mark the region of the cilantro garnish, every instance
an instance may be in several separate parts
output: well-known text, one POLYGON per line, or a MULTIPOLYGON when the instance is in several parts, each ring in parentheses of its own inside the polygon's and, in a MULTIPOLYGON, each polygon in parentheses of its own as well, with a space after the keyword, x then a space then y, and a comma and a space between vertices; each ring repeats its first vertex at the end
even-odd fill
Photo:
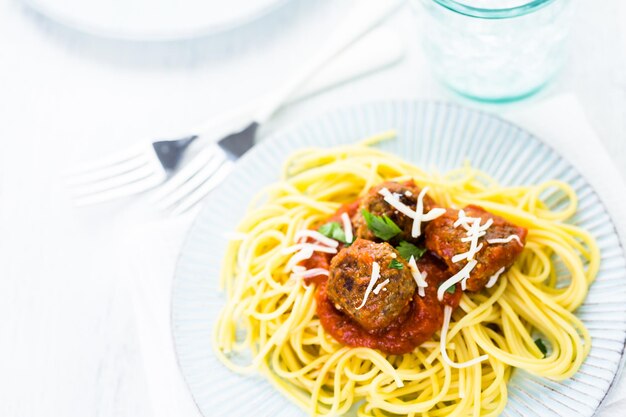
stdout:
POLYGON ((317 231, 325 236, 341 242, 347 244, 352 242, 347 242, 344 230, 341 225, 337 222, 330 222, 321 226, 317 231))
POLYGON ((392 259, 389 264, 388 267, 391 269, 396 269, 400 270, 403 269, 403 265, 402 262, 401 262, 396 259, 392 259))
POLYGON ((383 240, 388 240, 392 238, 401 232, 401 230, 395 223, 395 222, 385 215, 381 216, 374 215, 364 209, 361 212, 366 221, 368 227, 373 233, 377 237, 383 240))
POLYGON ((417 260, 423 256, 427 249, 422 248, 418 248, 418 247, 406 241, 401 241, 399 245, 396 248, 396 249, 404 259, 410 260, 410 257, 413 256, 417 260))
POLYGON ((536 346, 537 346, 544 356, 545 358, 547 351, 547 349, 542 339, 541 338, 537 338, 535 341, 536 346))
POLYGON ((456 285, 456 284, 449 287, 445 290, 447 293, 454 294, 456 290, 456 285))

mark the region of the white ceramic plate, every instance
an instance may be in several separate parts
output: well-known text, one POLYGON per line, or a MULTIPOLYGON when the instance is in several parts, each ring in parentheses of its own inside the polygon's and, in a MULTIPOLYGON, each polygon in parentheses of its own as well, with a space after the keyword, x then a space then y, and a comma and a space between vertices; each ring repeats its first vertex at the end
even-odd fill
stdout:
POLYGON ((260 188, 277 180, 280 168, 287 155, 298 149, 313 146, 329 147, 352 142, 391 128, 398 129, 398 139, 380 144, 381 149, 401 156, 408 161, 424 168, 445 171, 458 167, 466 159, 504 184, 533 184, 549 179, 560 179, 572 185, 580 199, 578 212, 573 221, 591 232, 596 237, 602 253, 601 270, 584 304, 577 313, 591 333, 593 344, 590 354, 578 373, 568 381, 556 382, 515 371, 509 385, 509 400, 503 416, 593 416, 614 381, 624 349, 626 330, 626 267, 625 254, 611 220, 593 189, 573 167, 552 149, 525 131, 494 116, 450 104, 400 101, 371 104, 332 113, 267 140, 242 158, 234 171, 208 199, 191 230, 181 253, 173 285, 172 312, 173 337, 181 370, 198 407, 205 416, 294 416, 306 415, 259 376, 243 377, 230 372, 214 356, 211 346, 211 333, 217 314, 224 302, 224 296, 218 289, 218 275, 226 243, 222 231, 233 230, 242 217, 249 200, 260 188))
POLYGON ((113 0, 23 0, 36 10, 49 17, 70 27, 92 34, 114 38, 136 40, 167 40, 191 38, 234 28, 249 22, 266 14, 287 0, 113 0))

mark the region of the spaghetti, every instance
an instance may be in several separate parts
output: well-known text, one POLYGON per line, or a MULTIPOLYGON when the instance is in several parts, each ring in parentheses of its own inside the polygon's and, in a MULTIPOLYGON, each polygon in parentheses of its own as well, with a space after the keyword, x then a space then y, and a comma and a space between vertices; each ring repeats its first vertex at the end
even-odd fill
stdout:
POLYGON ((399 158, 362 145, 328 149, 307 149, 294 154, 286 163, 281 180, 261 192, 236 230, 237 239, 229 242, 220 278, 228 300, 214 329, 214 350, 223 363, 237 373, 261 372, 280 391, 312 415, 341 415, 354 408, 359 416, 421 415, 426 416, 497 416, 504 410, 507 398, 507 382, 514 368, 559 381, 574 375, 589 352, 591 343, 587 329, 572 312, 581 305, 599 268, 600 254, 592 235, 565 221, 576 212, 577 197, 570 186, 557 180, 531 186, 502 187, 484 173, 467 165, 444 175, 425 172, 399 158), (355 200, 383 181, 404 181, 412 179, 441 206, 459 208, 475 204, 528 230, 524 250, 511 267, 490 280, 490 287, 478 292, 464 292, 457 310, 446 307, 447 322, 433 338, 406 354, 390 355, 370 348, 344 346, 324 331, 316 312, 316 284, 304 285, 303 270, 286 268, 293 255, 288 250, 306 230, 317 230, 341 205, 355 200), (462 363, 475 360, 465 368, 452 367, 449 362, 462 363), (484 355, 488 358, 481 362, 475 359, 484 355))

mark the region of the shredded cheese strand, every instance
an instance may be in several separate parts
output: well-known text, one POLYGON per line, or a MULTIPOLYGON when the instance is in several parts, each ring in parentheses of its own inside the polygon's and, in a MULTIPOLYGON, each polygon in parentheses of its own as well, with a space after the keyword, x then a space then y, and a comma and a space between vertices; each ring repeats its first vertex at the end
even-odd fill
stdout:
POLYGON ((375 260, 372 264, 372 271, 370 279, 370 281, 367 288, 362 302, 361 305, 356 308, 356 310, 358 310, 362 308, 365 304, 367 300, 369 295, 377 281, 380 276, 380 266, 375 260))
POLYGON ((416 263, 414 256, 412 255, 409 260, 408 264, 412 275, 418 287, 418 294, 421 298, 425 296, 425 292, 424 288, 428 286, 427 282, 425 280, 428 274, 419 270, 416 263))
POLYGON ((385 187, 384 187, 379 190, 379 194, 383 196, 384 201, 385 201, 400 212, 405 215, 413 219, 415 218, 416 212, 409 207, 403 203, 385 187))
POLYGON ((474 242, 473 240, 470 245, 470 249, 466 252, 460 254, 454 255, 451 259, 453 263, 456 263, 466 259, 469 261, 472 260, 476 253, 478 253, 482 248, 484 243, 479 243, 481 244, 476 247, 471 247, 474 242))
POLYGON ((523 247, 521 240, 518 235, 514 234, 513 234, 511 235, 510 235, 506 238, 499 238, 487 239, 487 242, 490 244, 504 243, 508 243, 512 241, 512 240, 516 240, 519 245, 523 247))
POLYGON ((303 229, 296 232, 294 238, 295 236, 295 241, 299 241, 303 238, 311 238, 324 245, 334 248, 338 247, 339 242, 324 235, 317 231, 312 230, 308 229, 303 229))
POLYGON ((457 219, 454 223, 453 226, 456 228, 460 225, 467 221, 466 219, 468 219, 463 209, 458 210, 457 219))
POLYGON ((379 293, 390 281, 389 279, 385 279, 383 282, 379 283, 373 291, 374 294, 378 295, 379 293))
POLYGON ((343 212, 341 216, 345 237, 347 243, 352 243, 353 239, 353 231, 351 221, 347 213, 343 212))
MULTIPOLYGON (((486 235, 488 229, 493 223, 493 219, 488 219, 485 223, 481 225, 481 218, 467 217, 463 210, 459 210, 457 220, 453 223, 454 227, 463 226, 466 231, 466 237, 461 238, 461 242, 470 243, 470 247, 467 252, 454 255, 451 260, 455 263, 459 262, 465 259, 469 261, 473 260, 475 255, 482 249, 483 243, 478 244, 478 239, 486 235)), ((463 289, 465 289, 465 282, 463 282, 463 289)))
POLYGON ((285 271, 293 271, 293 268, 297 266, 298 263, 312 257, 314 251, 312 247, 304 247, 290 258, 285 268, 285 271))
POLYGON ((443 301, 444 292, 450 287, 463 280, 467 280, 469 277, 471 272, 476 265, 478 261, 474 260, 470 261, 458 272, 439 286, 437 293, 439 301, 443 301))
POLYGON ((439 217, 444 214, 446 210, 442 208, 435 208, 431 209, 428 213, 424 214, 423 211, 424 207, 423 203, 423 199, 427 192, 430 187, 427 186, 423 188, 418 196, 416 207, 416 215, 412 226, 411 235, 414 239, 421 235, 421 223, 427 221, 431 221, 439 217))
POLYGON ((299 243, 282 249, 282 254, 287 254, 297 252, 303 249, 310 249, 313 251, 335 254, 337 253, 337 249, 326 246, 309 243, 299 243))
POLYGON ((292 275, 296 278, 308 278, 316 276, 321 275, 329 276, 329 272, 327 269, 321 268, 313 268, 307 270, 307 269, 295 271, 294 270, 292 275))
POLYGON ((427 186, 423 188, 418 196, 417 202, 415 211, 413 210, 399 200, 399 195, 391 193, 385 186, 379 190, 379 194, 383 196, 384 201, 385 201, 400 212, 413 220, 411 234, 413 238, 419 237, 421 233, 421 223, 427 221, 431 221, 439 217, 444 214, 446 210, 442 208, 433 208, 427 213, 423 213, 423 199, 427 192, 429 187, 427 186))
POLYGON ((446 305, 444 308, 444 320, 441 332, 440 345, 440 352, 445 363, 451 367, 458 369, 463 368, 469 367, 473 365, 477 364, 489 358, 486 354, 472 359, 468 361, 460 363, 456 363, 452 361, 449 357, 447 353, 446 346, 446 340, 452 313, 452 307, 446 305))
POLYGON ((419 194, 417 199, 416 208, 416 213, 419 213, 419 215, 415 215, 411 230, 411 236, 415 238, 419 236, 421 232, 421 226, 423 211, 423 198, 427 191, 429 187, 424 187, 419 194))
POLYGON ((504 272, 505 268, 506 267, 502 267, 493 275, 490 278, 488 282, 485 287, 488 288, 490 288, 494 286, 498 279, 500 275, 504 272))

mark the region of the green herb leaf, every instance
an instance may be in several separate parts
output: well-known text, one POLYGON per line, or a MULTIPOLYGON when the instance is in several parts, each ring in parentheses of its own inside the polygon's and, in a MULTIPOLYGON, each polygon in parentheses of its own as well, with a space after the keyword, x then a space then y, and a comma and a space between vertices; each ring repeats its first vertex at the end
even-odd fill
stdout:
POLYGON ((374 215, 364 209, 361 212, 366 221, 368 228, 373 232, 375 236, 385 241, 390 239, 397 235, 401 230, 389 217, 385 215, 381 216, 374 215))
POLYGON ((426 251, 426 248, 419 248, 413 244, 406 241, 401 241, 399 245, 396 248, 396 249, 404 259, 410 260, 410 257, 413 256, 417 260, 423 256, 426 251))
POLYGON ((403 265, 402 262, 401 262, 396 259, 392 259, 389 264, 388 267, 391 269, 396 269, 400 270, 403 269, 403 265))
POLYGON ((352 242, 347 242, 346 238, 345 233, 341 225, 337 222, 330 222, 321 226, 317 231, 325 236, 347 244, 352 242))
POLYGON ((537 346, 544 356, 545 357, 547 353, 547 349, 542 339, 540 338, 539 338, 535 340, 536 347, 537 346))
POLYGON ((456 290, 456 285, 456 284, 449 287, 445 290, 447 293, 454 294, 456 290))

